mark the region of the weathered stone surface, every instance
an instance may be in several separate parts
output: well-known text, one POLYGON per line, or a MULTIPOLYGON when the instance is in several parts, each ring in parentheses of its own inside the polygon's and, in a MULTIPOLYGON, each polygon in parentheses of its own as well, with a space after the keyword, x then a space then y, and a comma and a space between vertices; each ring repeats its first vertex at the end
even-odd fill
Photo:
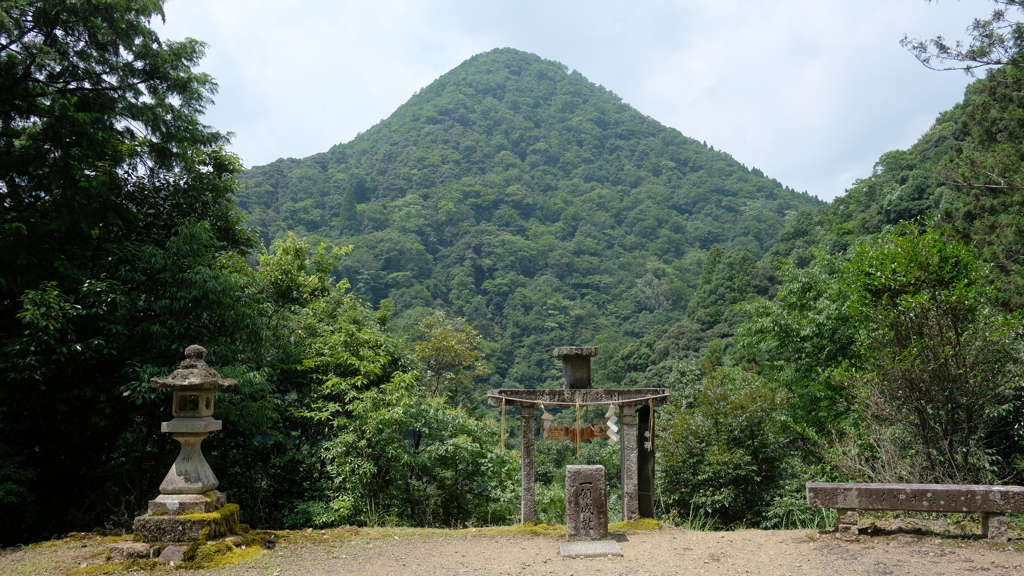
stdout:
POLYGON ((637 430, 638 438, 637 443, 638 465, 638 513, 640 517, 649 518, 655 518, 655 460, 654 445, 652 435, 652 424, 652 407, 644 405, 637 408, 637 430))
POLYGON ((205 524, 190 522, 179 516, 159 516, 145 515, 136 517, 133 526, 134 532, 142 536, 147 542, 189 542, 199 540, 205 524))
POLYGON ((149 502, 148 511, 152 513, 178 515, 190 513, 202 513, 213 512, 226 504, 226 495, 219 491, 214 490, 201 494, 164 494, 149 502))
POLYGON ((806 483, 807 501, 811 507, 863 510, 894 510, 971 513, 977 512, 1000 513, 1024 513, 1024 487, 1013 486, 958 485, 840 483, 806 483))
POLYGON ((108 553, 108 562, 117 562, 132 559, 147 559, 151 557, 151 553, 152 545, 145 543, 126 542, 122 543, 112 544, 107 547, 108 553))
POLYGON ((629 522, 639 519, 638 448, 636 408, 632 406, 621 406, 620 411, 620 432, 622 442, 620 448, 621 481, 623 504, 623 521, 629 522))
POLYGON ((533 522, 535 518, 535 487, 534 446, 535 424, 534 407, 524 405, 521 409, 521 508, 522 522, 533 522))
POLYGON ((149 514, 135 518, 133 529, 138 538, 148 542, 190 542, 222 537, 237 531, 239 524, 239 507, 234 504, 228 504, 215 512, 179 515, 157 515, 149 514))
POLYGON ((168 433, 185 433, 189 434, 206 433, 217 431, 222 429, 222 422, 211 417, 207 416, 206 417, 196 418, 187 417, 175 418, 168 422, 161 423, 161 432, 168 433))
POLYGON ((571 539, 599 539, 607 537, 608 519, 605 470, 603 466, 566 466, 566 476, 567 536, 571 539))
POLYGON ((173 438, 181 444, 181 451, 160 486, 160 494, 200 494, 216 489, 220 483, 201 452, 201 443, 209 434, 205 432, 197 434, 189 434, 179 433, 173 434, 173 438))
POLYGON ((1008 542, 1008 531, 1006 518, 1004 514, 985 513, 981 513, 981 532, 983 536, 993 541, 1004 542, 1008 542))
POLYGON ((611 540, 600 540, 598 541, 586 541, 560 542, 560 552, 562 557, 591 557, 624 556, 617 541, 611 540))
POLYGON ((562 358, 563 368, 563 389, 590 389, 592 385, 590 357, 598 355, 598 349, 594 347, 560 347, 555 349, 554 356, 562 358))
POLYGON ((859 538, 859 529, 857 524, 840 524, 837 528, 838 537, 844 540, 855 540, 859 538))
POLYGON ((168 563, 178 563, 183 561, 188 550, 188 546, 168 546, 160 553, 159 560, 168 563))
POLYGON ((591 389, 491 389, 488 394, 488 403, 492 406, 501 406, 503 397, 507 406, 531 406, 539 404, 557 405, 562 404, 605 404, 628 405, 647 404, 649 398, 653 398, 653 404, 658 405, 666 404, 669 399, 669 390, 664 388, 636 389, 591 389))
POLYGON ((837 525, 837 531, 840 538, 846 540, 854 540, 859 537, 858 518, 857 510, 853 509, 837 509, 838 518, 837 525))
POLYGON ((220 377, 219 373, 205 362, 206 349, 197 345, 191 345, 186 348, 185 353, 186 359, 181 362, 178 369, 167 378, 151 378, 151 388, 167 388, 175 390, 233 390, 237 385, 237 381, 233 379, 224 379, 220 377))
POLYGON ((574 356, 589 357, 597 356, 599 351, 597 347, 564 346, 556 348, 553 355, 561 358, 574 356))
POLYGON ((177 389, 173 391, 172 414, 177 418, 201 418, 213 415, 215 398, 214 390, 177 389))

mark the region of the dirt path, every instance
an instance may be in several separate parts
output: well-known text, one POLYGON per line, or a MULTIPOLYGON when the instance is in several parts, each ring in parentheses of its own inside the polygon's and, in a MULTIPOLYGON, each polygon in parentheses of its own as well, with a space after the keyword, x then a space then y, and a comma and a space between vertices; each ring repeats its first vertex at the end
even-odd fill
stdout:
MULTIPOLYGON (((220 576, 467 575, 549 575, 556 576, 651 575, 877 576, 894 575, 955 575, 977 573, 993 576, 1024 574, 1024 541, 996 544, 981 540, 893 533, 849 543, 836 540, 831 533, 812 530, 780 531, 691 532, 674 528, 618 536, 624 557, 612 558, 568 559, 559 556, 559 536, 476 536, 464 531, 446 536, 423 536, 404 530, 401 537, 352 538, 312 537, 289 539, 251 559, 222 570, 176 571, 172 574, 220 576)), ((94 562, 105 546, 97 540, 31 548, 0 557, 0 575, 57 575, 86 562, 94 562), (57 556, 43 560, 40 550, 57 556)))

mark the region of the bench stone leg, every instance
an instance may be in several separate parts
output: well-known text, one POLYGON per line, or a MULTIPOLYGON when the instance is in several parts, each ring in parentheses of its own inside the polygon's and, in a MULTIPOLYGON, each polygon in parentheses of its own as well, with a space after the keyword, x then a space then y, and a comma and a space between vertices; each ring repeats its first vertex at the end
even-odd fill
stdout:
POLYGON ((837 509, 838 517, 838 523, 837 527, 838 535, 841 539, 848 540, 855 540, 859 537, 858 526, 858 515, 856 509, 837 509))
POLYGON ((1004 514, 988 513, 980 513, 981 521, 981 529, 982 535, 990 540, 1001 542, 1008 542, 1007 522, 1004 514))

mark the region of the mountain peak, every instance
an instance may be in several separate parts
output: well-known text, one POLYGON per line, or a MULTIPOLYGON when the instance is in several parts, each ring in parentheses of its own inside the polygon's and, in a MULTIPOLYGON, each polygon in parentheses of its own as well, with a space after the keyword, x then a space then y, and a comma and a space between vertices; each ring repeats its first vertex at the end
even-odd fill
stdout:
POLYGON ((650 118, 563 65, 526 52, 503 48, 475 55, 424 88, 383 121, 351 141, 305 159, 283 160, 245 172, 239 201, 268 243, 290 231, 354 248, 338 269, 369 302, 391 301, 398 332, 409 330, 426 314, 441 308, 476 325, 496 353, 493 387, 541 385, 547 377, 551 349, 571 343, 588 344, 601 334, 634 339, 654 328, 682 322, 692 299, 708 312, 692 315, 703 329, 722 321, 729 303, 749 297, 766 285, 755 270, 756 259, 774 245, 788 216, 801 208, 821 204, 650 118), (744 279, 728 290, 699 290, 705 256, 718 244, 723 277, 744 279))

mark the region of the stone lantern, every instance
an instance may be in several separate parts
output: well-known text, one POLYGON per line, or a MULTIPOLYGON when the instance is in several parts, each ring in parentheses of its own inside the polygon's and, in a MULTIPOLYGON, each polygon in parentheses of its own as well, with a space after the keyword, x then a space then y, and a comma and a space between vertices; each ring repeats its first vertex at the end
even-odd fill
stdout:
POLYGON ((151 387, 172 389, 172 420, 162 423, 161 431, 172 435, 181 445, 180 453, 160 485, 160 495, 149 503, 147 515, 135 518, 135 531, 151 541, 186 541, 226 534, 237 522, 238 506, 226 504, 226 496, 216 489, 220 484, 201 451, 201 443, 211 432, 222 429, 222 422, 212 417, 216 390, 233 390, 238 383, 232 379, 224 379, 205 362, 206 349, 194 344, 185 349, 186 358, 169 377, 151 379, 151 387), (187 517, 201 514, 205 518, 187 517))

